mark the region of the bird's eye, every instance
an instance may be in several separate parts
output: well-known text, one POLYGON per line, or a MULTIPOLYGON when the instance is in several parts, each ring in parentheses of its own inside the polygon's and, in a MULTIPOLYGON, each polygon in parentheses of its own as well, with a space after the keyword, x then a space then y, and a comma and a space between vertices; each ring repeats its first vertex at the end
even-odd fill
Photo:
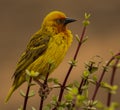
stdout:
POLYGON ((56 19, 56 22, 59 24, 64 24, 65 20, 66 19, 60 18, 62 19, 56 19))

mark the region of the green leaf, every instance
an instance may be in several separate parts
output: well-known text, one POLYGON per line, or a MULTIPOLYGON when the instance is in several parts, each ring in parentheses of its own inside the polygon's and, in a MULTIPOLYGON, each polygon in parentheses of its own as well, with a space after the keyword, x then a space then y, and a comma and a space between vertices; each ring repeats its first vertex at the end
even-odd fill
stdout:
POLYGON ((110 66, 113 67, 115 64, 115 60, 113 60, 110 62, 110 66))
MULTIPOLYGON (((33 97, 35 94, 36 93, 32 90, 30 91, 29 92, 28 97, 33 97)), ((22 91, 24 90, 20 90, 20 95, 24 97, 26 97, 26 94, 22 91)))
POLYGON ((111 50, 110 49, 110 53, 113 57, 114 56, 114 52, 111 50))
POLYGON ((71 59, 68 63, 73 66, 76 66, 77 65, 77 61, 76 61, 72 59, 72 61, 71 59))
POLYGON ((76 34, 75 36, 77 41, 80 42, 80 37, 76 34))
POLYGON ((116 58, 119 59, 120 59, 120 55, 117 55, 116 58))
POLYGON ((54 82, 55 84, 59 84, 59 83, 58 79, 54 78, 50 78, 46 81, 49 82, 54 82))
POLYGON ((71 88, 75 85, 72 83, 71 83, 66 86, 70 88, 71 88))
POLYGON ((17 109, 19 110, 23 110, 23 107, 21 106, 17 109))
POLYGON ((108 66, 104 66, 103 64, 103 68, 107 73, 108 71, 108 66))
POLYGON ((20 90, 20 95, 24 97, 27 95, 22 91, 24 90, 20 90))
POLYGON ((119 107, 119 104, 115 102, 112 102, 110 106, 111 109, 109 110, 117 110, 115 109, 119 107))
POLYGON ((83 77, 85 78, 89 78, 88 77, 90 74, 91 73, 87 70, 86 69, 83 73, 83 77))
POLYGON ((98 70, 98 66, 93 66, 90 72, 93 73, 97 71, 98 70))
POLYGON ((96 99, 93 103, 93 106, 95 106, 98 102, 96 99))
POLYGON ((73 83, 73 85, 77 88, 79 88, 80 84, 79 82, 75 80, 73 83))
POLYGON ((102 102, 98 101, 96 105, 96 107, 102 110, 104 109, 104 104, 102 102))
POLYGON ((53 96, 52 99, 53 101, 57 102, 57 96, 53 96))
MULTIPOLYGON (((93 103, 95 102, 91 101, 93 100, 87 100, 89 101, 84 101, 84 110, 96 110, 96 108, 93 103)), ((95 103, 96 104, 96 101, 95 103)))
POLYGON ((40 78, 43 82, 46 78, 45 77, 45 76, 42 75, 40 78))
POLYGON ((54 78, 53 82, 56 84, 60 84, 59 83, 58 79, 54 78))
POLYGON ((64 110, 64 107, 58 107, 57 110, 64 110))
POLYGON ((95 74, 92 79, 96 82, 97 82, 97 76, 95 74))
POLYGON ((120 63, 118 63, 117 66, 117 68, 120 68, 120 63))
POLYGON ((26 74, 31 77, 37 77, 39 74, 39 72, 34 72, 32 69, 31 71, 27 70, 26 69, 26 74))
POLYGON ((111 85, 105 82, 101 82, 101 86, 107 88, 111 88, 111 85))
POLYGON ((88 40, 88 36, 86 36, 82 41, 82 43, 86 42, 88 40))
POLYGON ((79 101, 83 101, 87 98, 83 95, 77 95, 77 100, 79 101))
POLYGON ((75 87, 71 89, 70 93, 73 95, 77 95, 78 93, 78 88, 75 88, 75 87))
POLYGON ((29 86, 33 86, 37 84, 34 83, 30 83, 29 86))
POLYGON ((109 90, 110 93, 115 94, 117 89, 118 89, 118 86, 116 85, 111 85, 105 82, 101 82, 101 86, 109 90))
POLYGON ((28 97, 32 97, 36 95, 35 94, 34 90, 30 90, 32 91, 29 91, 28 97))
POLYGON ((117 91, 118 87, 117 85, 113 85, 111 88, 111 89, 110 93, 115 94, 116 94, 116 89, 117 91))
POLYGON ((54 78, 50 78, 46 81, 49 82, 53 82, 54 80, 54 78))
POLYGON ((93 84, 96 84, 96 81, 92 79, 89 79, 87 80, 93 84))
POLYGON ((65 97, 66 100, 68 101, 72 101, 73 97, 74 96, 70 94, 66 94, 65 97))
POLYGON ((89 19, 91 15, 89 12, 89 14, 85 13, 84 17, 85 15, 85 19, 89 19))
POLYGON ((88 85, 83 85, 85 86, 82 86, 83 91, 84 90, 88 89, 88 85))
POLYGON ((54 85, 53 84, 53 88, 58 88, 62 87, 58 84, 54 85))
POLYGON ((33 106, 32 109, 32 110, 36 110, 33 106))
POLYGON ((50 103, 46 105, 43 109, 44 110, 51 110, 52 104, 50 103))
POLYGON ((88 20, 84 20, 83 23, 84 26, 88 26, 90 23, 90 21, 88 20))

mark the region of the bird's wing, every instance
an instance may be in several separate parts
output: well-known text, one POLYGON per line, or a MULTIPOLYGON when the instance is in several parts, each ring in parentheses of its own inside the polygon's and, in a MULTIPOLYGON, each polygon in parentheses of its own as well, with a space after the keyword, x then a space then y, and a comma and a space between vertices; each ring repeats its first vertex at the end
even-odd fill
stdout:
POLYGON ((50 36, 44 34, 40 35, 41 34, 35 34, 31 39, 28 45, 27 44, 27 49, 26 50, 22 55, 17 65, 17 67, 13 76, 15 76, 15 77, 20 75, 20 72, 24 70, 33 62, 41 55, 44 53, 48 46, 48 41, 49 43, 50 36))

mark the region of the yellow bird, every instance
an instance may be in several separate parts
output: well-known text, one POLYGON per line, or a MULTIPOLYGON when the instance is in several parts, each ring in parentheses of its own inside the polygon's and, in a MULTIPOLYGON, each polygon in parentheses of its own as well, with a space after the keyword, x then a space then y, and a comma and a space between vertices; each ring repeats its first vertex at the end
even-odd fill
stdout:
POLYGON ((11 88, 10 89, 6 98, 5 101, 6 102, 8 101, 12 94, 20 85, 26 81, 26 69, 30 71, 39 72, 39 75, 36 77, 33 78, 40 79, 41 75, 45 76, 48 72, 49 70, 49 66, 50 62, 51 62, 55 65, 51 68, 50 73, 60 64, 64 57, 68 49, 72 42, 72 38, 73 36, 70 30, 67 29, 66 26, 69 23, 76 21, 75 19, 68 18, 63 12, 57 11, 52 11, 45 17, 41 26, 40 30, 37 31, 31 38, 24 53, 21 56, 19 61, 18 62, 17 67, 13 76, 14 77, 14 81, 11 88))

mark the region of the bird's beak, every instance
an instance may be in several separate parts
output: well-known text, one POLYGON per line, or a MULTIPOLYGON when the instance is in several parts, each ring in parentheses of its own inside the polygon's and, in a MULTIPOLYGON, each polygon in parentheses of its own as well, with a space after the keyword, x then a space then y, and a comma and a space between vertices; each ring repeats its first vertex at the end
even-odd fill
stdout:
POLYGON ((64 23, 65 25, 69 23, 77 21, 77 20, 69 18, 66 18, 64 23))

